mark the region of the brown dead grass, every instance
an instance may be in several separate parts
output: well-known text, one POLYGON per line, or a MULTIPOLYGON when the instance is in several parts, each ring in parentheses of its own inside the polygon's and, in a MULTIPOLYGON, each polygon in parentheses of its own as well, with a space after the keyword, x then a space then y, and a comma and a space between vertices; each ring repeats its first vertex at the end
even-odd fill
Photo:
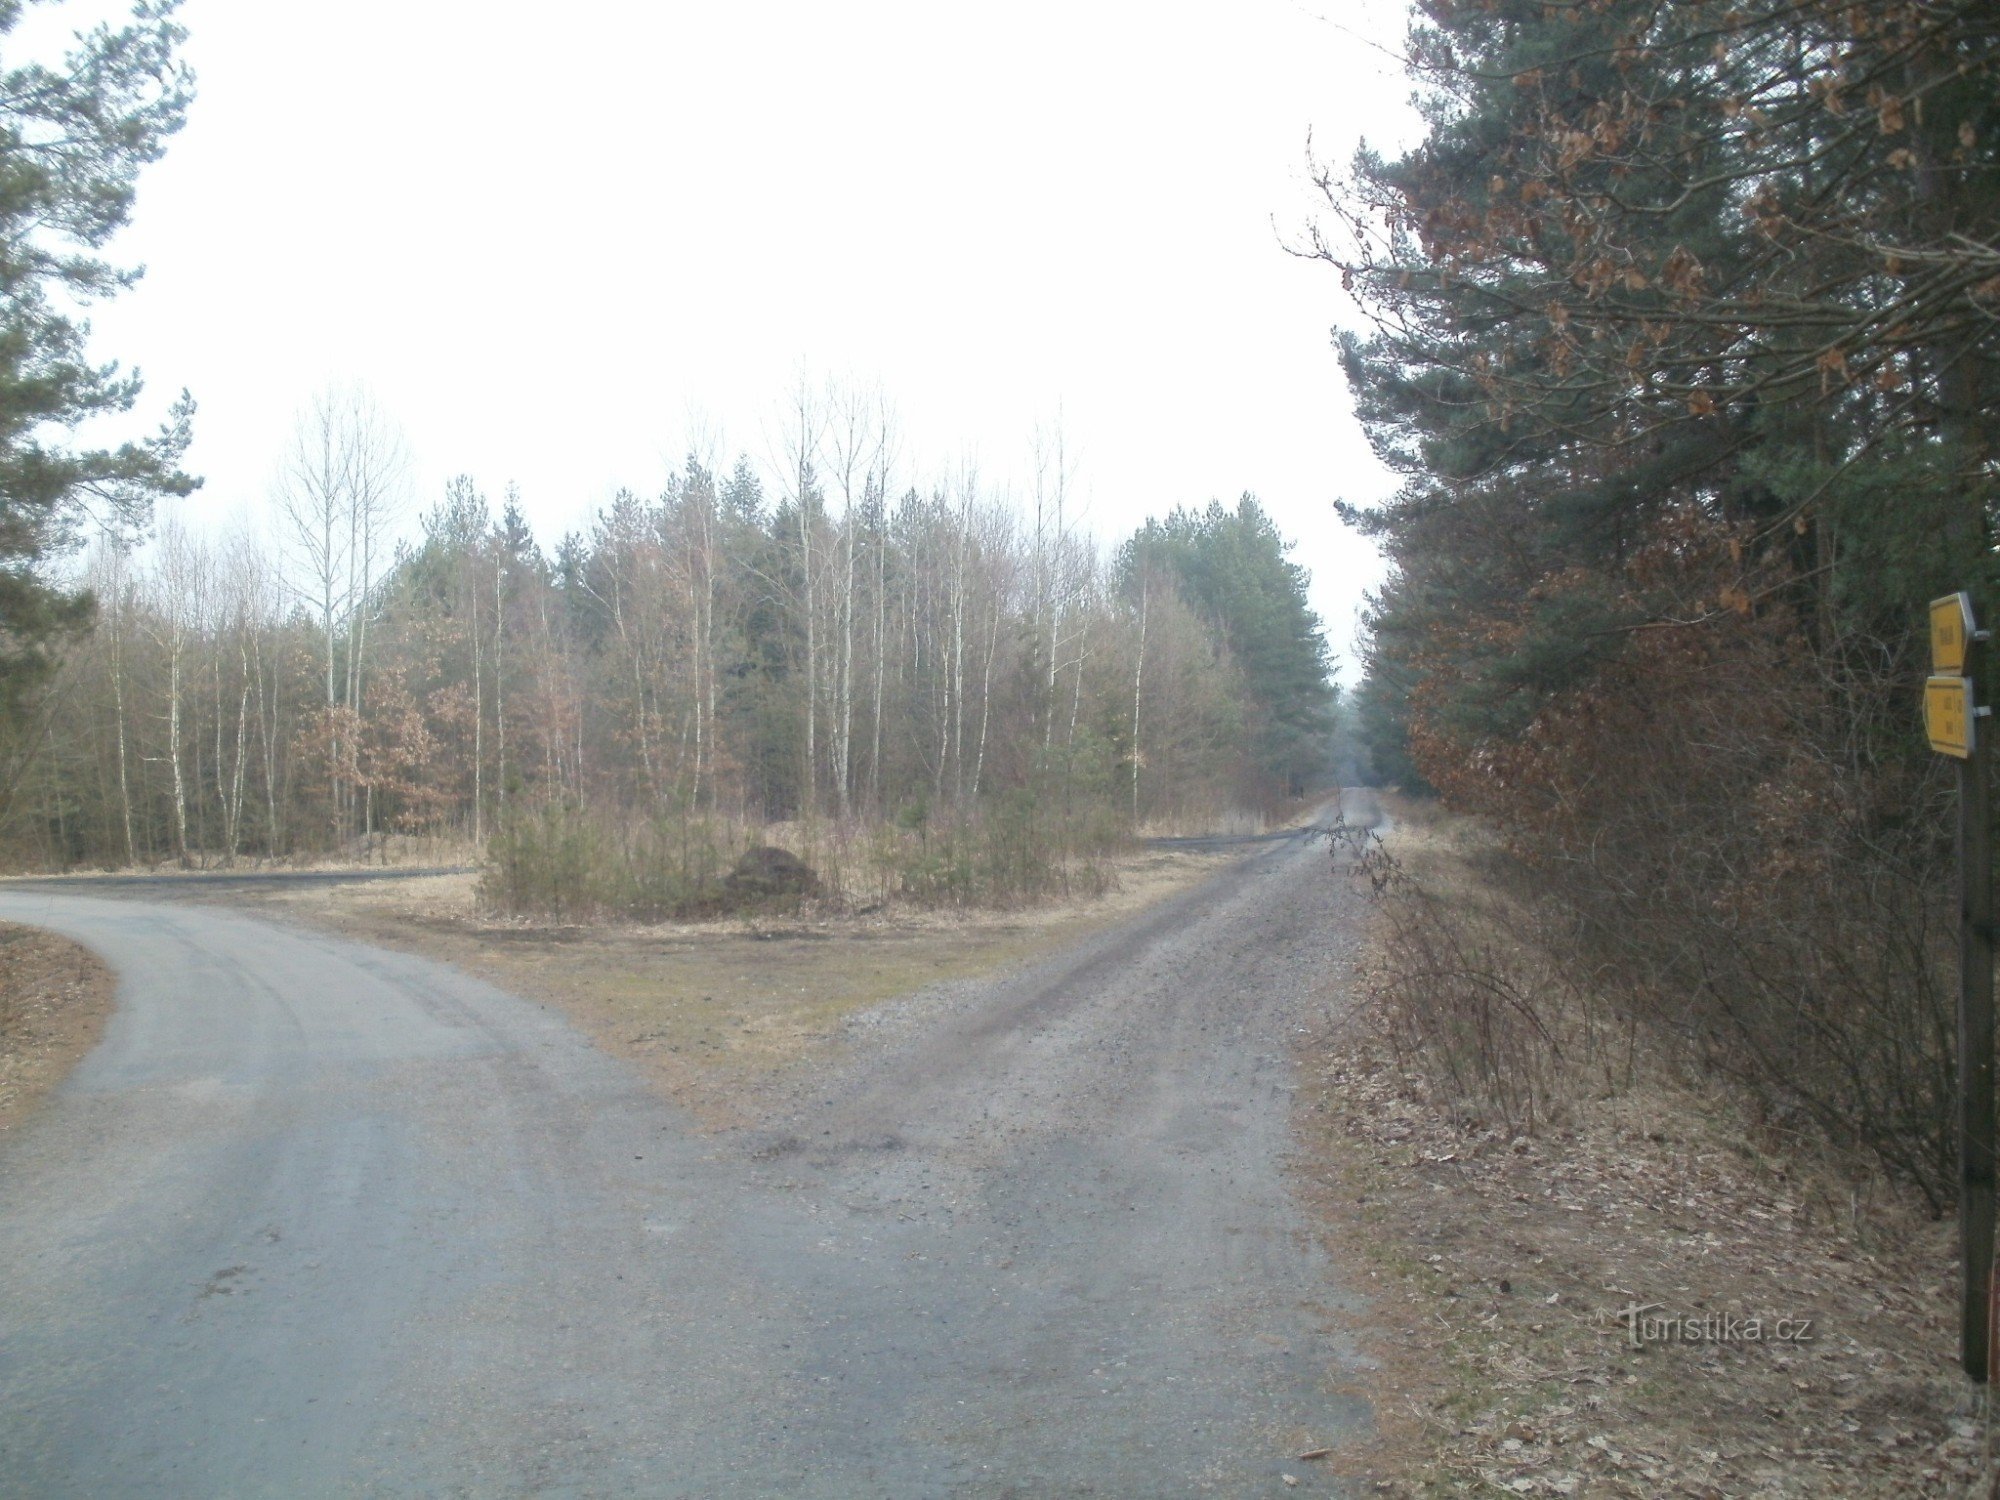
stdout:
POLYGON ((0 922, 0 1135, 13 1128, 98 1040, 113 1003, 115 979, 109 968, 80 945, 39 929, 0 922))
MULTIPOLYGON (((169 856, 154 864, 135 864, 60 871, 62 878, 72 881, 112 878, 121 880, 149 876, 173 877, 189 873, 230 873, 351 872, 390 869, 473 867, 481 857, 481 845, 455 834, 413 835, 379 833, 367 838, 354 838, 339 849, 273 857, 246 853, 233 858, 211 851, 193 851, 185 868, 169 856)), ((22 865, 0 870, 0 875, 30 878, 56 873, 41 866, 22 865)))
POLYGON ((858 916, 809 915, 693 924, 566 926, 497 917, 478 910, 472 874, 265 894, 262 903, 358 939, 451 962, 519 995, 557 1005, 603 1048, 641 1064, 666 1093, 712 1127, 743 1123, 753 1117, 763 1088, 799 1062, 840 1046, 849 1016, 935 984, 969 979, 1033 962, 1184 888, 1228 862, 1231 855, 1146 852, 1120 861, 1116 890, 1102 898, 1005 912, 911 911, 858 916))
MULTIPOLYGON (((1426 1075, 1400 1066, 1367 1015, 1342 1014, 1310 1041, 1317 1083, 1306 1095, 1309 1174, 1335 1257, 1360 1271, 1374 1307, 1362 1331, 1382 1366, 1372 1386, 1379 1436, 1353 1463, 1383 1493, 1661 1496, 1991 1494, 1997 1447, 1986 1397, 1957 1372, 1955 1233, 1866 1171, 1757 1124, 1731 1098, 1648 1081, 1614 1095, 1573 1096, 1558 1123, 1530 1139, 1437 1095, 1426 1075), (1659 1342, 1635 1349, 1621 1311, 1635 1303, 1687 1319, 1760 1318, 1764 1340, 1659 1342), (1813 1319, 1810 1340, 1782 1343, 1770 1335, 1777 1317, 1813 1319)), ((1441 874, 1471 831, 1403 809, 1391 847, 1441 874)))

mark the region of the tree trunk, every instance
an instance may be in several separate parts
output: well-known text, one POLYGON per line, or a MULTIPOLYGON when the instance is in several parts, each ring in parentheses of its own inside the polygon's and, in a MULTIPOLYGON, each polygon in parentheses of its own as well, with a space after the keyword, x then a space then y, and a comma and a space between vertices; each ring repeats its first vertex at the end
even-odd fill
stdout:
POLYGON ((467 591, 470 611, 469 630, 475 715, 473 729, 473 837, 476 846, 484 846, 483 808, 483 738, 484 710, 480 632, 478 616, 479 589, 475 578, 467 591))
POLYGON ((1141 697, 1148 617, 1149 580, 1142 576, 1142 594, 1137 653, 1135 664, 1131 745, 1131 795, 1133 827, 1138 829, 1140 814, 1140 763, 1141 697))
POLYGON ((182 700, 182 646, 177 624, 169 646, 169 759, 171 768, 177 854, 180 867, 185 868, 190 864, 189 856, 185 781, 181 756, 182 700))
POLYGON ((239 706, 235 739, 235 752, 228 806, 225 820, 228 862, 233 865, 240 848, 241 815, 246 777, 248 711, 250 691, 249 628, 247 624, 239 638, 239 706))
POLYGON ((837 686, 835 767, 838 810, 844 823, 850 814, 850 785, 855 566, 854 545, 855 520, 850 504, 843 519, 845 561, 841 605, 841 644, 837 686))
POLYGON ((136 867, 137 862, 128 774, 128 751, 124 694, 123 646, 125 602, 122 589, 114 607, 111 645, 118 775, 123 832, 128 864, 136 867))
POLYGON ((974 806, 978 802, 986 753, 991 702, 991 677, 1000 631, 1001 595, 996 589, 983 670, 981 712, 976 755, 970 795, 974 806))
POLYGON ((886 670, 886 489, 882 499, 883 510, 875 530, 876 575, 875 582, 875 669, 873 689, 873 714, 870 768, 870 807, 879 817, 883 811, 881 795, 882 729, 886 670))
POLYGON ((505 631, 504 587, 505 569, 504 559, 496 560, 495 577, 495 601, 494 697, 496 728, 496 828, 505 833, 506 774, 506 746, 504 708, 504 659, 505 631))

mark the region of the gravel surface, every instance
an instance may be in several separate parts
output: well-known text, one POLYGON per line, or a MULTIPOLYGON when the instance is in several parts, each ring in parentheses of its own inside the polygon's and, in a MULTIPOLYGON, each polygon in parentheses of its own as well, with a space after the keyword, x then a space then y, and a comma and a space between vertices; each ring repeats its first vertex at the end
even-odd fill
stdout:
POLYGON ((1297 1453, 1339 1444, 1366 1426, 1362 1367, 1331 1328, 1343 1295, 1287 1185, 1293 1039, 1345 936, 1348 895, 1317 845, 1287 840, 1071 950, 1005 978, 939 989, 862 1017, 841 1060, 792 1071, 758 1129, 706 1136, 557 1016, 441 965, 207 906, 7 887, 0 917, 48 926, 94 947, 121 972, 120 1007, 101 1046, 0 1151, 0 1492, 41 1495, 593 1494, 822 1496, 1285 1494, 1328 1491, 1334 1479, 1297 1453))

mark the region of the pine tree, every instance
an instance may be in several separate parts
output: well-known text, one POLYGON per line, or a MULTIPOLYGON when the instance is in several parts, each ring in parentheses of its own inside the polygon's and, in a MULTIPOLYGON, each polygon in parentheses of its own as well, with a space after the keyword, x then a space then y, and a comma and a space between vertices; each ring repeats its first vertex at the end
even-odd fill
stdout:
MULTIPOLYGON (((22 725, 28 697, 50 670, 52 642, 89 622, 91 596, 52 586, 38 570, 72 544, 86 518, 130 528, 143 524, 157 495, 187 495, 199 482, 178 469, 189 439, 193 405, 185 392, 156 436, 108 449, 68 442, 83 424, 130 411, 142 390, 137 375, 92 359, 80 307, 130 288, 140 272, 115 266, 99 254, 130 216, 139 174, 184 122, 194 80, 177 55, 186 33, 174 20, 175 0, 151 0, 135 6, 130 24, 82 32, 61 64, 23 63, 0 69, 0 724, 22 725)), ((22 0, 0 0, 0 48, 8 45, 23 15, 22 0)))
POLYGON ((1296 795, 1329 772, 1333 695, 1328 652, 1319 621, 1307 602, 1308 573, 1287 557, 1288 545, 1252 495, 1245 494, 1232 511, 1216 501, 1201 513, 1179 508, 1163 522, 1150 522, 1126 544, 1119 565, 1131 592, 1146 565, 1170 569, 1189 599, 1219 626, 1220 636, 1243 675, 1251 707, 1251 754, 1259 775, 1280 794, 1296 795))
POLYGON ((2000 93, 2000 22, 1990 5, 1909 0, 1861 8, 1828 0, 1564 5, 1428 0, 1410 49, 1427 94, 1428 138, 1396 162, 1362 153, 1348 179, 1324 178, 1350 235, 1317 242, 1377 322, 1373 338, 1343 340, 1342 355, 1364 425, 1408 481, 1391 505, 1352 518, 1381 538, 1398 573, 1376 608, 1375 666, 1423 684, 1412 710, 1440 730, 1439 754, 1459 761, 1472 740, 1517 736, 1549 702, 1621 656, 1634 631, 1687 621, 1722 624, 1773 606, 1809 624, 1817 645, 1903 634, 1923 598, 1969 581, 1991 593, 1992 422, 2000 402, 2000 93), (1700 586, 1657 562, 1663 547, 1684 561, 1692 538, 1725 560, 1700 586))

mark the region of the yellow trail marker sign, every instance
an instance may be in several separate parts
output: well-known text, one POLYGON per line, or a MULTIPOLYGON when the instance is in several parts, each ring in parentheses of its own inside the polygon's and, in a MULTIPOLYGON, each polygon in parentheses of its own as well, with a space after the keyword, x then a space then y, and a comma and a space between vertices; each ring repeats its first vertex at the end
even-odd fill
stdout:
POLYGON ((1939 674, 1958 674, 1964 671, 1967 645, 1973 631, 1973 618, 1969 594, 1960 592, 1931 601, 1929 608, 1930 629, 1933 672, 1939 674))
POLYGON ((1968 759, 1973 752, 1975 716, 1972 695, 1972 679, 1960 676, 1935 675, 1928 678, 1925 685, 1924 716, 1930 747, 1937 753, 1960 759, 1968 759))

